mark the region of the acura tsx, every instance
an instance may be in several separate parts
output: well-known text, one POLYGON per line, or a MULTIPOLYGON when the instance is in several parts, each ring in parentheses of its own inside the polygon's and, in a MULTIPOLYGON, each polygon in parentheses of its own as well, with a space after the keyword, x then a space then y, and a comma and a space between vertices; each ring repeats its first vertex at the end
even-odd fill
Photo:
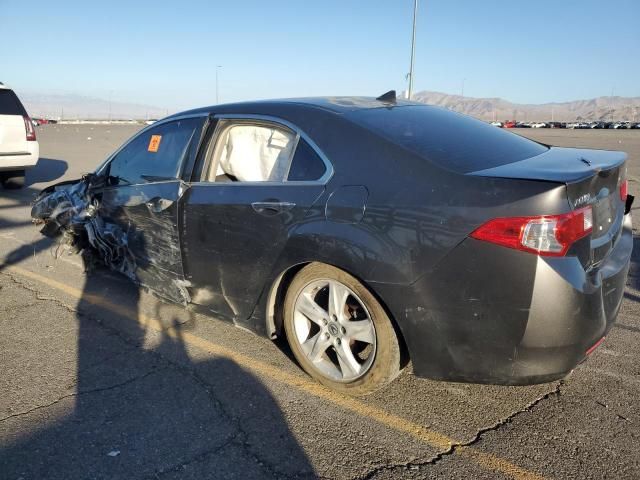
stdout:
POLYGON ((546 382, 566 376, 602 341, 616 318, 622 299, 632 251, 631 196, 627 195, 626 154, 620 152, 550 147, 443 108, 399 100, 391 93, 375 99, 358 97, 314 98, 240 103, 201 108, 170 116, 143 129, 84 178, 48 187, 35 200, 31 214, 46 236, 57 237, 76 248, 87 262, 101 262, 170 301, 182 303, 274 339, 285 336, 297 361, 307 373, 329 387, 353 395, 364 395, 393 380, 410 359, 416 376, 442 380, 513 385, 546 382))

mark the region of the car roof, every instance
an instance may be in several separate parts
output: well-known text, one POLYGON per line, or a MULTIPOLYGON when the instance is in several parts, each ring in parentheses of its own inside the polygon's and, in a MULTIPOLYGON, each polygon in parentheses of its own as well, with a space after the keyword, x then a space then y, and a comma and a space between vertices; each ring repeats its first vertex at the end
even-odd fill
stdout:
POLYGON ((373 97, 355 96, 338 96, 334 97, 312 97, 264 100, 243 102, 215 105, 199 108, 177 113, 166 118, 186 115, 213 112, 236 113, 247 113, 253 108, 260 108, 262 111, 266 106, 277 110, 282 107, 293 106, 306 107, 312 109, 319 109, 331 112, 337 114, 341 114, 358 110, 380 108, 391 108, 395 106, 414 105, 426 105, 423 103, 411 102, 406 100, 398 99, 394 102, 382 101, 373 97))

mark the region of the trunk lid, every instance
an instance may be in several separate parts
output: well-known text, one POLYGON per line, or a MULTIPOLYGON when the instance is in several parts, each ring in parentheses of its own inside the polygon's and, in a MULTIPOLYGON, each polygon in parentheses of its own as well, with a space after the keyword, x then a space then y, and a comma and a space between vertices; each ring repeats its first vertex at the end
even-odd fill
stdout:
POLYGON ((591 235, 590 265, 598 264, 605 258, 620 236, 625 210, 625 202, 620 195, 620 186, 626 179, 626 163, 627 156, 625 152, 555 147, 551 148, 543 154, 523 160, 500 166, 470 173, 469 175, 556 182, 565 184, 567 189, 567 198, 572 210, 591 205, 593 213, 593 231, 591 235))

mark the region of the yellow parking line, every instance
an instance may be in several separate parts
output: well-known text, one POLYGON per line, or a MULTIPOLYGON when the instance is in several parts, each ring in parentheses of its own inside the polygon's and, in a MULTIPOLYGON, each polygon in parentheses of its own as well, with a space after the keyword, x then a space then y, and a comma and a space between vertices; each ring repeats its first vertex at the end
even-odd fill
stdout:
MULTIPOLYGON (((22 268, 13 266, 8 269, 16 274, 47 285, 77 299, 106 309, 156 331, 161 331, 190 345, 218 356, 224 357, 232 360, 242 367, 332 403, 340 407, 377 422, 399 432, 405 433, 423 442, 442 450, 446 450, 458 442, 443 434, 429 429, 398 416, 350 397, 335 392, 309 379, 283 371, 276 367, 207 340, 188 332, 182 332, 173 327, 167 328, 158 320, 110 301, 99 295, 89 294, 73 287, 22 268)), ((522 468, 494 455, 482 452, 468 446, 459 446, 455 452, 492 471, 503 473, 515 479, 528 480, 544 480, 542 476, 522 468)))

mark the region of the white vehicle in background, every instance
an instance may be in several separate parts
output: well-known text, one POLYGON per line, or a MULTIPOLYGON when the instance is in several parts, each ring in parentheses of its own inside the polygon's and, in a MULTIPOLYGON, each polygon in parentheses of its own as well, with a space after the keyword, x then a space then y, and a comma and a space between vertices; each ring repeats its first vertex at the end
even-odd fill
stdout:
POLYGON ((39 157, 39 146, 36 137, 34 125, 17 96, 10 88, 0 83, 0 181, 5 188, 21 188, 24 183, 25 170, 36 165, 39 157))
POLYGON ((543 122, 536 122, 531 125, 532 128, 547 128, 547 124, 543 122))
POLYGON ((498 121, 493 121, 495 122, 491 122, 491 125, 502 128, 503 127, 503 123, 498 121))

